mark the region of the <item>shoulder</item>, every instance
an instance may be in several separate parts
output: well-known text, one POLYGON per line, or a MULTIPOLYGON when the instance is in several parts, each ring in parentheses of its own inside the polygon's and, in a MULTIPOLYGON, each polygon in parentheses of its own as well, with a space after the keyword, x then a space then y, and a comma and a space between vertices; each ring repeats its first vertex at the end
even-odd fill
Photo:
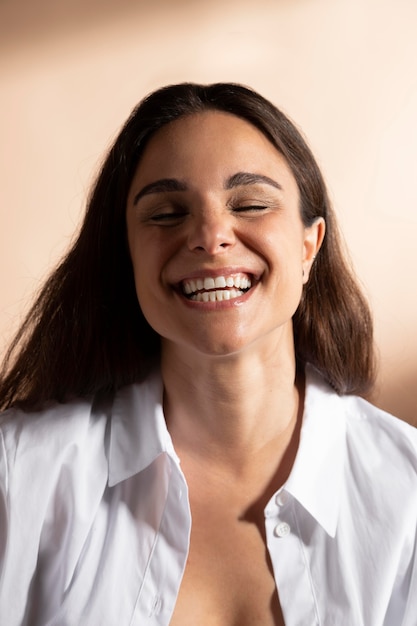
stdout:
POLYGON ((355 396, 347 396, 342 399, 346 424, 346 441, 352 455, 356 451, 373 470, 381 465, 394 471, 403 471, 407 469, 417 477, 417 429, 409 424, 382 410, 363 399, 355 396))
POLYGON ((52 404, 37 412, 26 412, 17 408, 10 409, 2 414, 0 433, 1 473, 8 483, 11 478, 23 479, 22 472, 29 481, 32 472, 37 478, 44 476, 50 477, 63 466, 81 465, 89 455, 93 462, 104 455, 104 444, 109 411, 105 405, 98 404, 90 400, 76 400, 63 404, 52 404))
POLYGON ((47 434, 47 440, 55 440, 59 442, 68 438, 83 436, 89 429, 93 423, 103 419, 102 406, 96 403, 91 399, 76 399, 66 403, 52 403, 37 411, 28 411, 15 407, 9 409, 2 413, 0 419, 0 428, 6 440, 18 440, 28 437, 38 439, 47 434))
POLYGON ((306 390, 309 436, 323 453, 323 457, 332 459, 333 472, 338 467, 344 476, 344 483, 351 496, 370 505, 373 499, 390 509, 395 501, 403 510, 406 500, 415 510, 417 516, 417 429, 359 397, 350 395, 340 396, 314 371, 308 371, 306 390))
POLYGON ((417 430, 409 424, 380 409, 361 398, 353 396, 341 397, 341 402, 345 424, 345 461, 344 466, 345 488, 351 511, 355 508, 357 515, 363 514, 370 523, 371 519, 376 534, 378 527, 392 543, 391 532, 397 533, 404 541, 409 538, 410 548, 415 539, 417 520, 417 430), (391 530, 387 530, 388 519, 391 530))
POLYGON ((335 427, 339 433, 342 429, 345 433, 346 446, 352 457, 361 458, 364 464, 368 463, 372 466, 377 461, 386 463, 399 461, 403 465, 409 464, 417 473, 417 429, 409 424, 377 407, 361 397, 350 395, 338 395, 312 367, 307 370, 307 380, 306 395, 309 412, 314 416, 314 423, 329 427, 335 423, 335 427))

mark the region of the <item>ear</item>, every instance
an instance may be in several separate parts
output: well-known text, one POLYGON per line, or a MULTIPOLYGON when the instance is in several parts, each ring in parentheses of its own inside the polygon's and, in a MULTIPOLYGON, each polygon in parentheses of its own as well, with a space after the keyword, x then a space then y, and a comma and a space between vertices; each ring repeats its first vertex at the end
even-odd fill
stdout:
POLYGON ((302 268, 303 280, 303 284, 308 282, 310 271, 316 256, 320 249, 325 235, 326 226, 323 217, 318 217, 311 226, 305 228, 304 232, 303 253, 302 268))

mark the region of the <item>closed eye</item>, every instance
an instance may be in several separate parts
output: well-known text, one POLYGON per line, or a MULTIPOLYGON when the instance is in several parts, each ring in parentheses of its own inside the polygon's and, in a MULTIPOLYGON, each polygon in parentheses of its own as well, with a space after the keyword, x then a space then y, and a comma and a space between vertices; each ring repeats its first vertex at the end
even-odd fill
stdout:
POLYGON ((243 206, 233 207, 233 211, 238 213, 243 212, 257 212, 262 211, 267 209, 269 207, 262 205, 245 205, 243 206))
POLYGON ((163 223, 178 222, 186 217, 187 213, 183 211, 170 211, 172 212, 161 213, 157 213, 149 217, 149 222, 159 223, 163 223))

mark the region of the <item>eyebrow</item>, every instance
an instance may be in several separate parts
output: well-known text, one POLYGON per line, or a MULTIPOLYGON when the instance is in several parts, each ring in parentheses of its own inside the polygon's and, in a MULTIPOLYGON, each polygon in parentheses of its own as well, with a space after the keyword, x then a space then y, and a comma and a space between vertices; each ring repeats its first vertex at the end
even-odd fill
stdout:
POLYGON ((185 183, 173 178, 168 178, 164 179, 161 179, 151 183, 142 188, 135 196, 133 200, 133 205, 136 205, 143 196, 155 193, 160 193, 176 191, 186 191, 187 187, 185 183))
POLYGON ((266 184, 271 186, 277 189, 282 190, 282 186, 276 181, 265 175, 246 172, 238 172, 227 179, 225 186, 226 189, 231 189, 238 186, 246 186, 258 184, 266 184))
MULTIPOLYGON (((144 196, 156 193, 187 191, 188 187, 184 182, 174 178, 165 178, 153 182, 145 186, 134 196, 133 205, 135 206, 139 201, 144 196)), ((265 175, 246 172, 238 172, 227 179, 225 183, 224 188, 228 190, 240 186, 248 186, 258 184, 266 184, 282 191, 282 186, 276 181, 265 175)))

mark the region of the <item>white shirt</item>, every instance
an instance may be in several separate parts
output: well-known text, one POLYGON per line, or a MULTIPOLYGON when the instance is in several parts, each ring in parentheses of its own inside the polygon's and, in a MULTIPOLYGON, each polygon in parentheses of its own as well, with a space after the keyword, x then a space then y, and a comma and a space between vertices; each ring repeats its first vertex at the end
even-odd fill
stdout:
MULTIPOLYGON (((98 406, 82 401, 52 407, 33 416, 12 409, 2 430, 0 448, 0 624, 10 626, 24 625, 85 626, 168 626, 173 611, 187 557, 191 522, 186 485, 162 412, 162 384, 157 374, 143 384, 130 386, 119 392, 111 406, 98 406)), ((417 500, 417 430, 353 396, 339 397, 309 367, 307 377, 304 415, 299 450, 289 479, 264 508, 267 543, 286 626, 417 626, 417 565, 416 542, 417 500)))

